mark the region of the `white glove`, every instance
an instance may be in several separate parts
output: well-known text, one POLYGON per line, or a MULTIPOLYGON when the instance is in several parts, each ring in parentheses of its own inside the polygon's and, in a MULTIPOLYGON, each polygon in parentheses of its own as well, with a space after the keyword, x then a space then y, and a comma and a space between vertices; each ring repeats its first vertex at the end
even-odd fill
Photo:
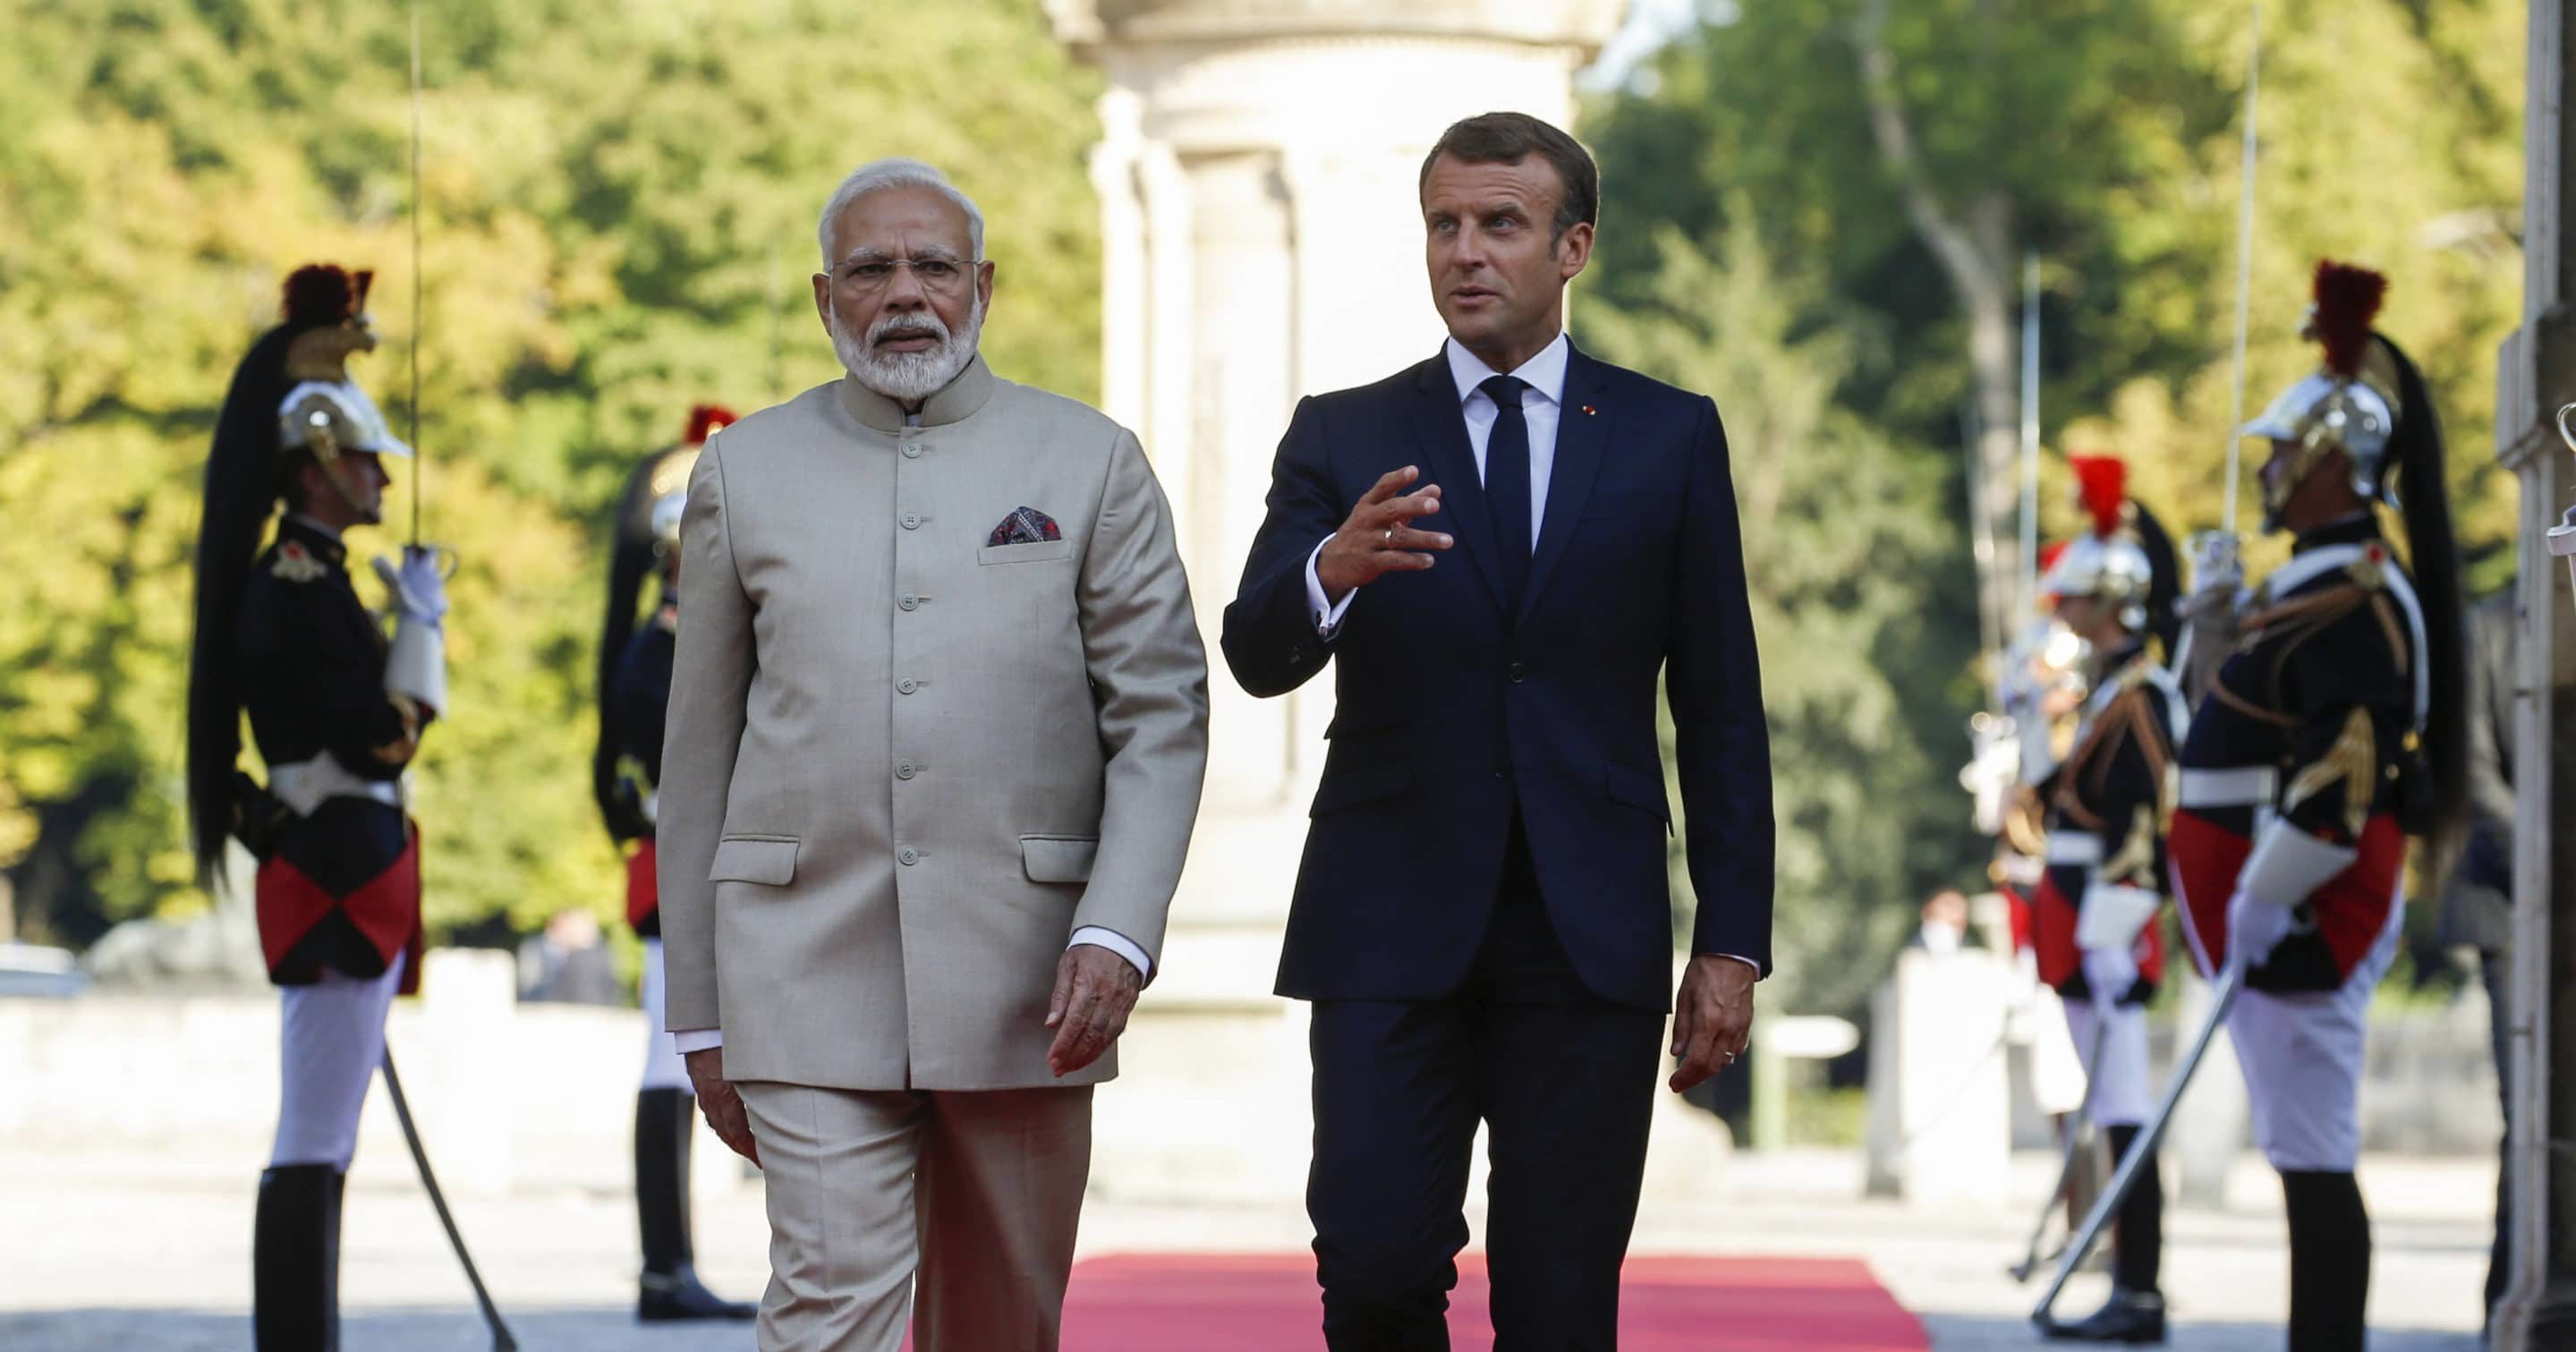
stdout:
POLYGON ((2266 901, 2250 893, 2238 892, 2231 898, 2228 908, 2228 961, 2241 971, 2249 971, 2267 961, 2274 951, 2295 929, 2295 909, 2266 901))
POLYGON ((439 546, 405 546, 403 562, 398 566, 380 555, 373 559, 373 567, 402 617, 437 625, 448 612, 449 606, 444 590, 445 573, 454 556, 439 546))
POLYGON ((2099 1007, 2108 1010, 2128 994, 2139 978, 2140 970, 2133 950, 2127 946, 2086 949, 2081 952, 2081 967, 2093 1001, 2099 1007))

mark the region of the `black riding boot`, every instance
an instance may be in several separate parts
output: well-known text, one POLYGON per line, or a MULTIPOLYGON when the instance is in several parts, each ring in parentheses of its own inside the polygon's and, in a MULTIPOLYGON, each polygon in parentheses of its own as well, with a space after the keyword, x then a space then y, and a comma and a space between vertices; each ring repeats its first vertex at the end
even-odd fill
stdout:
MULTIPOLYGON (((2109 1300, 2092 1316, 2071 1324, 2052 1324, 2043 1330, 2045 1336, 2055 1340, 2135 1344, 2162 1344, 2167 1338, 2164 1302, 2159 1291, 2161 1250, 2162 1192, 2158 1161, 2151 1155, 2143 1163, 2141 1172, 2116 1217, 2113 1231, 2114 1287, 2109 1300)), ((2124 1157, 2138 1135, 2139 1127, 2114 1125, 2107 1129, 2114 1159, 2124 1157)))
POLYGON ((689 1209, 689 1178, 692 1133, 696 1112, 693 1095, 686 1089, 650 1089, 639 1091, 634 1135, 635 1185, 645 1266, 639 1282, 638 1319, 647 1322, 695 1320, 747 1320, 756 1315, 756 1306, 719 1299, 701 1283, 694 1272, 689 1209))
POLYGON ((2366 1345, 2365 1314, 2372 1250, 2368 1215, 2355 1176, 2351 1172, 2283 1171, 2282 1176, 2288 1215, 2290 1266, 2290 1304, 2287 1346, 2291 1352, 2362 1352, 2366 1345))
POLYGON ((337 1269, 344 1175, 332 1165, 317 1163, 273 1167, 262 1174, 255 1215, 253 1319, 256 1352, 338 1352, 337 1269))

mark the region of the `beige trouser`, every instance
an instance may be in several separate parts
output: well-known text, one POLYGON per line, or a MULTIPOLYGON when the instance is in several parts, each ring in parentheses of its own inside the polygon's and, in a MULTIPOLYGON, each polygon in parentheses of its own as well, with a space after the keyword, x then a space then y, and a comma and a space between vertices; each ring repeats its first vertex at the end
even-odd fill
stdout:
POLYGON ((759 1352, 899 1352, 917 1284, 916 1352, 1055 1352, 1089 1162, 1092 1092, 1086 1087, 974 1092, 854 1091, 748 1081, 738 1085, 760 1150, 772 1231, 772 1275, 758 1316, 759 1352))

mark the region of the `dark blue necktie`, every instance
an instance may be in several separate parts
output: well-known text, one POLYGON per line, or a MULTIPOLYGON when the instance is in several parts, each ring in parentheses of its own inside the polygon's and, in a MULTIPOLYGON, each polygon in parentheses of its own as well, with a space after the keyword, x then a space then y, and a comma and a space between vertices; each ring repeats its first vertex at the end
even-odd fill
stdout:
POLYGON ((1522 404, 1522 392, 1529 387, 1525 381, 1509 375, 1495 375, 1478 387, 1496 404, 1498 415, 1487 444, 1483 485, 1493 514, 1499 553, 1499 571, 1507 607, 1516 616, 1525 589, 1532 550, 1532 497, 1529 435, 1522 404))

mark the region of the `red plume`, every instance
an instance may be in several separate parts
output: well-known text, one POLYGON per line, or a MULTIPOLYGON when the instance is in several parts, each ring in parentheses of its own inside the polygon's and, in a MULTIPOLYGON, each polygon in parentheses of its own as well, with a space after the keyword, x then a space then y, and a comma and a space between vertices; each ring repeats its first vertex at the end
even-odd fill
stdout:
POLYGON ((2080 502, 2092 520, 2095 535, 2107 539, 2117 530, 2125 500, 2125 463, 2115 457, 2072 455, 2068 460, 2076 476, 2080 502))
POLYGON ((312 264, 297 269, 286 278, 283 287, 281 316, 286 322, 305 325, 337 323, 352 314, 352 283, 349 274, 335 264, 312 264))
POLYGON ((693 407, 690 413, 688 428, 682 445, 700 445, 714 432, 737 421, 737 415, 725 407, 711 404, 701 404, 693 407))
POLYGON ((2371 336, 2373 323, 2381 308, 2389 284, 2384 276, 2364 269, 2327 260, 2318 263, 2313 286, 2314 308, 2309 327, 2323 346, 2326 369, 2347 380, 2357 377, 2371 336))

